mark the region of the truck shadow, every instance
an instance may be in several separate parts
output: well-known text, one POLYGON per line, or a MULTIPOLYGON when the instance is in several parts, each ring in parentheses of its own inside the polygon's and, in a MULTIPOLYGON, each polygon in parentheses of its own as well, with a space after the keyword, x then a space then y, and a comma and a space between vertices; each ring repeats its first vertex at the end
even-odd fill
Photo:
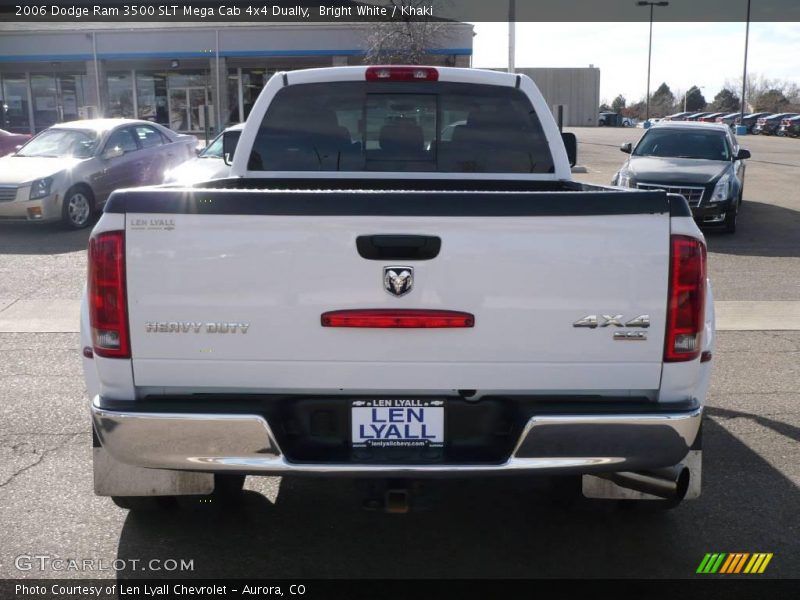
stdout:
POLYGON ((730 235, 726 234, 715 228, 704 229, 709 251, 715 253, 749 256, 780 257, 800 257, 800 211, 790 209, 762 202, 745 200, 739 215, 736 234, 730 235))
POLYGON ((352 480, 299 478, 282 480, 275 504, 260 494, 248 491, 241 506, 229 510, 199 504, 177 512, 128 514, 118 545, 118 559, 138 559, 142 565, 151 559, 193 560, 194 571, 145 573, 132 569, 117 573, 121 579, 154 576, 205 578, 361 578, 640 577, 655 578, 692 577, 705 552, 756 551, 777 553, 767 575, 791 577, 791 556, 800 553, 800 543, 792 532, 796 516, 793 507, 800 505, 800 489, 712 419, 706 419, 704 434, 706 457, 703 496, 672 511, 620 510, 614 502, 582 503, 569 509, 555 505, 531 480, 512 478, 431 481, 426 484, 433 498, 431 509, 398 515, 364 511, 352 480))
POLYGON ((91 231, 91 226, 81 230, 68 230, 58 223, 37 224, 33 223, 0 223, 0 254, 15 255, 40 255, 61 254, 85 250, 88 246, 88 241, 91 231))

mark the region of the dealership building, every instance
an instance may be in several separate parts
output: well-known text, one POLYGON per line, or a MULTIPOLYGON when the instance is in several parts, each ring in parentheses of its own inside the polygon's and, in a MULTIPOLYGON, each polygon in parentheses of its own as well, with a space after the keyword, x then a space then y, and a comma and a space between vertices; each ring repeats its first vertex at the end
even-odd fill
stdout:
MULTIPOLYGON (((254 25, 250 23, 209 24, 199 23, 0 23, 0 128, 19 133, 36 133, 58 122, 103 116, 147 119, 176 130, 204 137, 246 118, 266 80, 277 71, 305 68, 363 64, 367 40, 376 25, 368 23, 278 23, 254 25)), ((516 71, 529 75, 537 83, 554 115, 562 114, 565 126, 593 126, 597 124, 600 80, 600 70, 592 67, 575 69, 523 68, 516 71)), ((439 35, 437 47, 428 48, 429 64, 466 67, 472 66, 473 25, 449 21, 439 35)))
MULTIPOLYGON (((276 71, 305 68, 362 64, 368 37, 375 24, 333 23, 220 24, 184 23, 82 23, 58 23, 38 24, 0 23, 0 128, 20 133, 36 133, 58 122, 102 116, 136 118, 154 121, 178 131, 200 135, 245 119, 267 79, 276 71)), ((431 64, 467 67, 471 65, 473 28, 469 23, 448 22, 439 37, 442 46, 427 49, 431 64)))

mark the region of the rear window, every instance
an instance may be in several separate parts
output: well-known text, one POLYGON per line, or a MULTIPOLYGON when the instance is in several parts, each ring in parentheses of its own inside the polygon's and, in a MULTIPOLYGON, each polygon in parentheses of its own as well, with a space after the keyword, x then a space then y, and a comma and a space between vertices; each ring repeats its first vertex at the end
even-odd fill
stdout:
POLYGON ((255 171, 372 171, 486 173, 554 173, 553 160, 539 120, 526 95, 516 88, 458 83, 335 82, 288 86, 280 90, 273 100, 261 125, 247 167, 255 171))

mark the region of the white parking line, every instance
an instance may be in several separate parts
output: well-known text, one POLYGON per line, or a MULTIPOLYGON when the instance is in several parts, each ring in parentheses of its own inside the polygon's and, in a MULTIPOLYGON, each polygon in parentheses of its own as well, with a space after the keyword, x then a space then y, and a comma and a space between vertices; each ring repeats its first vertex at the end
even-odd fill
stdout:
POLYGON ((800 301, 716 301, 715 306, 717 330, 722 331, 731 331, 800 330, 800 301))
MULTIPOLYGON (((80 302, 76 300, 63 300, 31 299, 15 301, 7 299, 0 299, 0 333, 73 333, 79 331, 79 318, 80 302)), ((717 331, 756 331, 779 330, 800 331, 800 301, 719 301, 715 303, 717 331)))
POLYGON ((7 304, 5 308, 0 304, 0 333, 73 333, 79 331, 80 300, 50 299, 27 299, 7 304))

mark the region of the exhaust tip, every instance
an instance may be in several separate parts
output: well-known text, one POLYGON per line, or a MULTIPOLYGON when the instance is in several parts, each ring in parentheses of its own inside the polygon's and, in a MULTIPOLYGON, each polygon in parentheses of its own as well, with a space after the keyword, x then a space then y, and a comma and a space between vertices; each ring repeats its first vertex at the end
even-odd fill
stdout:
POLYGON ((679 470, 676 481, 676 486, 674 499, 679 500, 683 500, 687 494, 691 477, 689 468, 683 465, 679 465, 678 470, 679 470))
POLYGON ((680 501, 684 499, 688 491, 691 476, 689 468, 682 464, 672 467, 645 472, 619 472, 600 475, 600 477, 608 479, 620 487, 644 493, 664 499, 680 501))

